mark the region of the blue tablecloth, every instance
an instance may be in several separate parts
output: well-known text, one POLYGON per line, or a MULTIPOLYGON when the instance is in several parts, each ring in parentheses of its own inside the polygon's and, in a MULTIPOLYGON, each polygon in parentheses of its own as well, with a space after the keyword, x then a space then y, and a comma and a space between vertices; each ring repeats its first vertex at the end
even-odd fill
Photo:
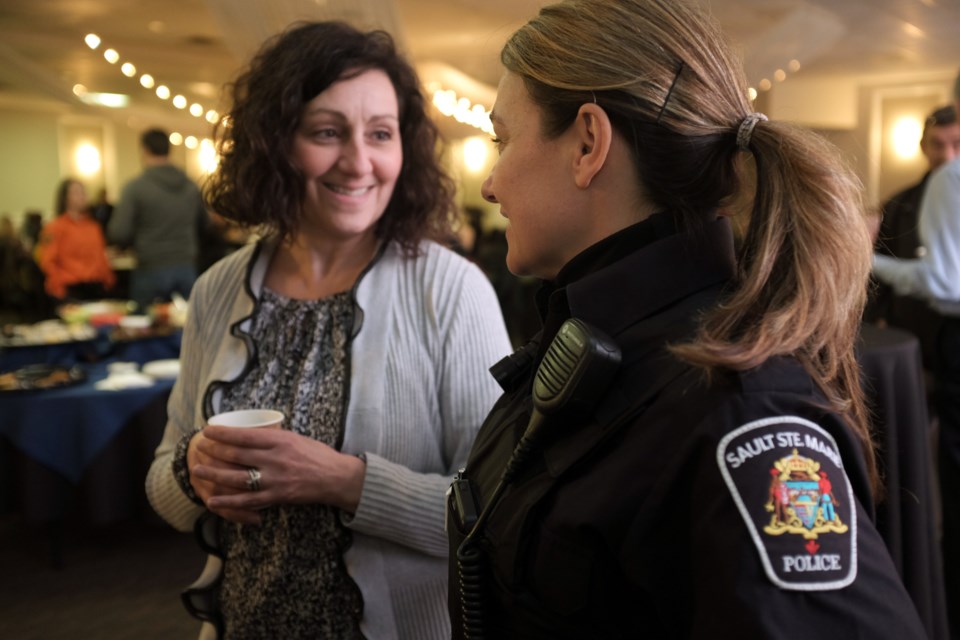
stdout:
POLYGON ((174 380, 159 380, 149 387, 124 389, 113 391, 95 389, 95 383, 107 377, 107 362, 89 365, 81 365, 88 375, 87 380, 73 386, 50 390, 6 393, 0 394, 0 434, 28 456, 55 471, 74 483, 78 483, 87 467, 104 447, 120 432, 133 416, 161 394, 169 393, 174 380))

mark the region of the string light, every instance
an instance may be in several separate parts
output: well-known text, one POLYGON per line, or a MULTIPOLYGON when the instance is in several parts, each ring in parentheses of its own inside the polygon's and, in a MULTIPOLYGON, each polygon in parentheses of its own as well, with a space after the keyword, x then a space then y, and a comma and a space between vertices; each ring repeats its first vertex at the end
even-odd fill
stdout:
POLYGON ((784 67, 775 69, 772 74, 772 78, 763 78, 756 84, 756 89, 750 87, 750 99, 755 101, 757 90, 764 92, 769 91, 772 87, 774 82, 782 82, 786 80, 789 74, 798 72, 801 68, 801 64, 799 60, 795 59, 790 59, 784 67))
MULTIPOLYGON (((170 143, 177 146, 182 144, 191 150, 197 150, 201 170, 208 174, 215 170, 219 161, 215 146, 211 140, 206 138, 202 140, 192 135, 185 137, 179 132, 174 131, 168 135, 170 143)), ((120 107, 127 105, 128 96, 120 94, 110 94, 92 93, 83 85, 78 83, 73 86, 73 93, 84 102, 99 104, 103 106, 120 107)), ((77 161, 82 170, 93 174, 100 169, 99 152, 89 144, 77 149, 77 161)), ((142 73, 138 80, 140 85, 147 90, 153 89, 158 99, 167 100, 172 96, 169 87, 163 84, 156 85, 156 79, 149 73, 142 73)), ((189 105, 189 112, 196 118, 204 117, 211 124, 217 123, 221 117, 215 109, 207 109, 201 104, 195 102, 189 105)), ((126 60, 120 67, 121 74, 129 78, 134 78, 137 74, 137 67, 132 63, 126 60)), ((85 44, 92 50, 98 49, 102 42, 98 34, 90 33, 84 37, 85 44)), ((104 59, 115 65, 121 58, 116 49, 109 48, 103 52, 104 59)), ((185 96, 178 94, 172 100, 172 105, 178 109, 185 109, 189 102, 185 96)))
MULTIPOLYGON (((189 103, 189 113, 198 118, 203 117, 211 124, 216 124, 221 116, 215 109, 208 109, 201 104, 196 102, 191 104, 185 96, 178 94, 173 96, 172 105, 178 109, 186 109, 189 103)), ((173 94, 168 86, 163 84, 157 84, 154 76, 148 73, 142 73, 138 80, 142 87, 149 90, 153 89, 156 96, 161 100, 169 100, 173 94)), ((90 49, 97 50, 103 42, 100 36, 94 33, 84 35, 84 42, 90 49)), ((137 68, 132 62, 126 61, 119 67, 124 76, 134 78, 137 74, 137 68)), ((120 55, 114 48, 108 48, 103 51, 104 59, 111 64, 116 64, 120 59, 120 55)), ((90 94, 87 90, 78 84, 73 91, 80 97, 90 94)))
POLYGON ((438 88, 433 93, 433 104, 441 114, 453 118, 459 122, 472 126, 490 135, 494 133, 488 110, 481 104, 472 105, 470 100, 464 97, 458 97, 455 91, 438 88))
MULTIPOLYGON (((438 88, 433 92, 433 103, 440 113, 457 121, 476 128, 490 135, 494 133, 488 110, 482 104, 472 104, 470 100, 464 97, 459 97, 454 90, 438 88)), ((172 105, 178 109, 186 109, 189 103, 189 113, 195 117, 202 117, 212 125, 221 121, 221 115, 214 109, 207 109, 200 103, 190 103, 185 96, 178 94, 173 96, 172 105)), ((150 73, 143 73, 139 78, 139 84, 146 89, 154 89, 155 95, 162 100, 168 100, 173 95, 169 87, 163 84, 156 84, 156 79, 150 73)), ((88 48, 97 49, 103 42, 97 34, 90 33, 83 38, 88 48)), ((114 64, 120 60, 119 52, 109 47, 103 54, 108 63, 114 64)), ((126 61, 121 67, 122 73, 128 77, 134 77, 137 72, 135 65, 126 61)), ((177 145, 185 143, 183 138, 179 133, 175 132, 170 135, 171 144, 177 145)), ((196 138, 190 137, 186 140, 195 148, 201 144, 196 138)), ((221 124, 225 127, 230 127, 227 117, 223 117, 221 124)), ((86 89, 81 87, 82 93, 86 93, 86 89)), ((74 92, 79 92, 75 86, 74 92)))

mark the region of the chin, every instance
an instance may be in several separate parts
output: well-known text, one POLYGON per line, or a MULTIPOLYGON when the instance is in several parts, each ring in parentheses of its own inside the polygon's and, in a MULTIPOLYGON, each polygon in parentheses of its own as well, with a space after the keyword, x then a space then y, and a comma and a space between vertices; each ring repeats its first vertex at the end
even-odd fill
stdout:
POLYGON ((528 274, 523 264, 512 256, 508 249, 508 253, 505 259, 507 269, 515 276, 526 276, 528 274))
POLYGON ((533 277, 543 279, 547 279, 533 266, 520 260, 511 259, 509 253, 506 259, 506 265, 508 269, 514 276, 521 277, 533 277))

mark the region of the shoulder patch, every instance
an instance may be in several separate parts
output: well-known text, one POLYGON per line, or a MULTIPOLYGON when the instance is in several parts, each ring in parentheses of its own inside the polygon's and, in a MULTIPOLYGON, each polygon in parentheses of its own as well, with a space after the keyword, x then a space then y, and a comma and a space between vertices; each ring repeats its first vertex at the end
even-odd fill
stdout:
POLYGON ((837 446, 831 435, 814 423, 799 417, 782 416, 759 420, 743 425, 724 437, 717 447, 717 460, 721 474, 747 526, 767 575, 774 584, 783 589, 806 591, 821 591, 839 589, 852 583, 857 573, 856 510, 851 487, 845 474, 837 446))

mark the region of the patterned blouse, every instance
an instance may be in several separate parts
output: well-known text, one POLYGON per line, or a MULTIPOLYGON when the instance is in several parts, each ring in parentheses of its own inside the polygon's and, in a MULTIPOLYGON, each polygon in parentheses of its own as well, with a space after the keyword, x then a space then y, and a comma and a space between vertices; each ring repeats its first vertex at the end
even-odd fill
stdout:
MULTIPOLYGON (((352 541, 351 532, 341 524, 335 508, 323 504, 274 506, 261 512, 261 527, 223 523, 220 543, 226 555, 220 598, 227 639, 297 638, 362 638, 359 628, 363 605, 361 593, 345 569, 343 558, 352 541)), ((291 300, 264 288, 251 331, 258 353, 248 374, 225 389, 222 411, 268 407, 285 413, 284 427, 339 449, 343 439, 344 412, 348 380, 348 352, 354 309, 349 291, 318 300, 291 300)))

